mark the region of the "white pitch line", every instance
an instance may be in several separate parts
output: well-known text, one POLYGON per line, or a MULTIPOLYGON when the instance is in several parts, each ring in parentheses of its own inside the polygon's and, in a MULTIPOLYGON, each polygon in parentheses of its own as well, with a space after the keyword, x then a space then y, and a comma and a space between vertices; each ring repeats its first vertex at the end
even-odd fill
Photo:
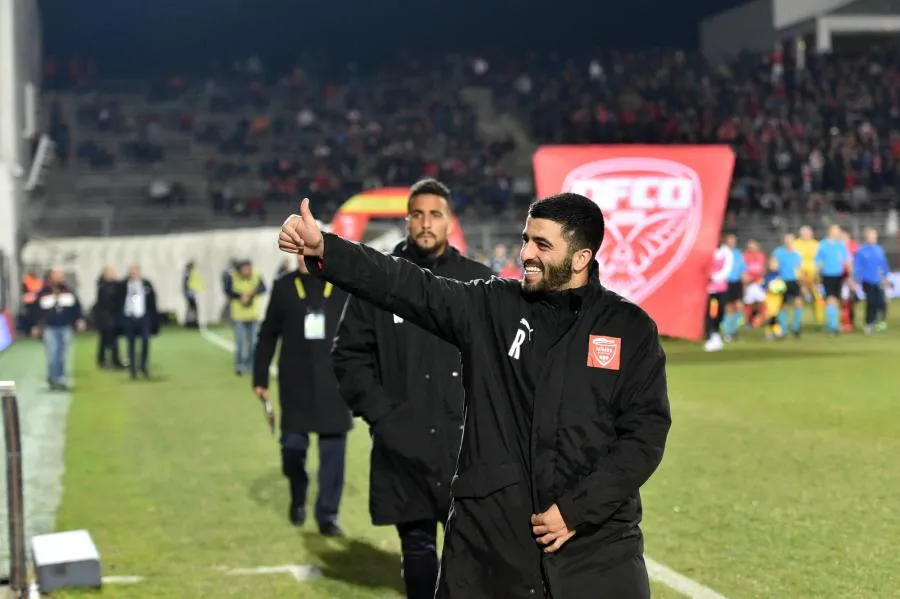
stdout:
POLYGON ((251 568, 246 568, 234 569, 227 571, 227 575, 251 575, 274 574, 290 574, 299 582, 305 582, 315 580, 321 577, 322 573, 320 569, 311 565, 282 565, 280 566, 267 566, 251 568))
MULTIPOLYGON (((659 583, 691 599, 727 599, 726 597, 696 581, 656 561, 645 555, 644 557, 650 579, 659 583)), ((207 341, 227 351, 234 351, 234 346, 232 342, 202 327, 199 332, 207 341)), ((277 367, 273 366, 269 370, 272 375, 277 374, 277 367)))
MULTIPOLYGON (((233 352, 235 347, 233 342, 211 331, 205 327, 200 327, 199 330, 201 336, 209 342, 226 351, 233 352)), ((272 364, 269 369, 270 375, 274 376, 278 376, 278 367, 272 364)))
MULTIPOLYGON (((144 580, 144 578, 140 576, 106 576, 102 578, 102 584, 135 584, 144 580)), ((38 584, 34 582, 29 585, 29 599, 42 599, 38 584)))
POLYGON ((104 584, 135 584, 140 582, 144 580, 144 578, 140 576, 128 576, 123 575, 119 576, 106 576, 101 579, 104 584))
POLYGON ((677 572, 676 571, 645 556, 645 560, 650 578, 678 592, 683 595, 692 599, 727 599, 712 589, 701 584, 677 572))

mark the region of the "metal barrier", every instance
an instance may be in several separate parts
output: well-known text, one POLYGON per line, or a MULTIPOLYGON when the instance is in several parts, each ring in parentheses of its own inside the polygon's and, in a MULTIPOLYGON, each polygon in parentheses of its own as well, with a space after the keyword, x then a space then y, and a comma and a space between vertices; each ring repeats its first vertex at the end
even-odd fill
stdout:
POLYGON ((14 599, 24 599, 28 594, 28 588, 25 537, 21 439, 18 406, 14 384, 10 382, 0 381, 0 394, 2 394, 2 411, 6 459, 7 514, 8 526, 8 558, 9 588, 14 599))

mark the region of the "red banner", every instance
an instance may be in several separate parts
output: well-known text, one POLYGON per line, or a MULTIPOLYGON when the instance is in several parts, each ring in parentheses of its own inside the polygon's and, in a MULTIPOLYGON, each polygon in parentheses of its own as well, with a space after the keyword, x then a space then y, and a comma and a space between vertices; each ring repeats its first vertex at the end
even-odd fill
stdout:
POLYGON ((719 243, 735 158, 728 146, 546 146, 539 148, 534 157, 537 196, 544 197, 562 192, 574 192, 591 198, 600 206, 606 219, 606 233, 598 259, 603 284, 640 305, 653 317, 662 335, 697 340, 703 339, 707 297, 707 285, 712 255, 719 243))

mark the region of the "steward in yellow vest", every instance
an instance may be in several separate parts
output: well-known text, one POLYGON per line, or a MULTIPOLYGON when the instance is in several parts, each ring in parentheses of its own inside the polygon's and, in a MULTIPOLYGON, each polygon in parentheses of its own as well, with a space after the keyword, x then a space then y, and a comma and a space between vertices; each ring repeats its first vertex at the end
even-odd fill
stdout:
POLYGON ((266 290, 265 285, 259 273, 253 270, 250 262, 244 262, 237 272, 233 272, 231 276, 230 311, 232 322, 258 322, 261 318, 260 297, 266 290))
POLYGON ((259 322, 261 318, 260 296, 266 292, 266 287, 259 273, 254 271, 252 265, 248 260, 239 264, 237 271, 231 274, 227 291, 230 301, 230 315, 234 329, 235 347, 235 372, 239 376, 246 372, 251 372, 258 331, 259 322))

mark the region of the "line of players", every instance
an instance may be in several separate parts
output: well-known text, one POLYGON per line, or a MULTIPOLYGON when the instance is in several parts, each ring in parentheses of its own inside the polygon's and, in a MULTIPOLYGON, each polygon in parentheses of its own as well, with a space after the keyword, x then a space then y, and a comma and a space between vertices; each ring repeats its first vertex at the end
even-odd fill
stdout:
POLYGON ((810 226, 801 227, 798 239, 792 234, 785 235, 782 244, 767 257, 754 240, 749 240, 743 252, 738 246, 735 234, 726 235, 716 253, 710 287, 710 321, 705 349, 714 352, 736 338, 744 327, 757 328, 764 325, 767 339, 781 339, 789 335, 801 336, 805 306, 812 305, 816 322, 829 336, 852 331, 857 300, 866 299, 864 333, 886 331, 886 290, 889 284, 889 267, 876 230, 867 228, 863 244, 858 243, 838 225, 831 225, 825 238, 817 241, 810 226))

